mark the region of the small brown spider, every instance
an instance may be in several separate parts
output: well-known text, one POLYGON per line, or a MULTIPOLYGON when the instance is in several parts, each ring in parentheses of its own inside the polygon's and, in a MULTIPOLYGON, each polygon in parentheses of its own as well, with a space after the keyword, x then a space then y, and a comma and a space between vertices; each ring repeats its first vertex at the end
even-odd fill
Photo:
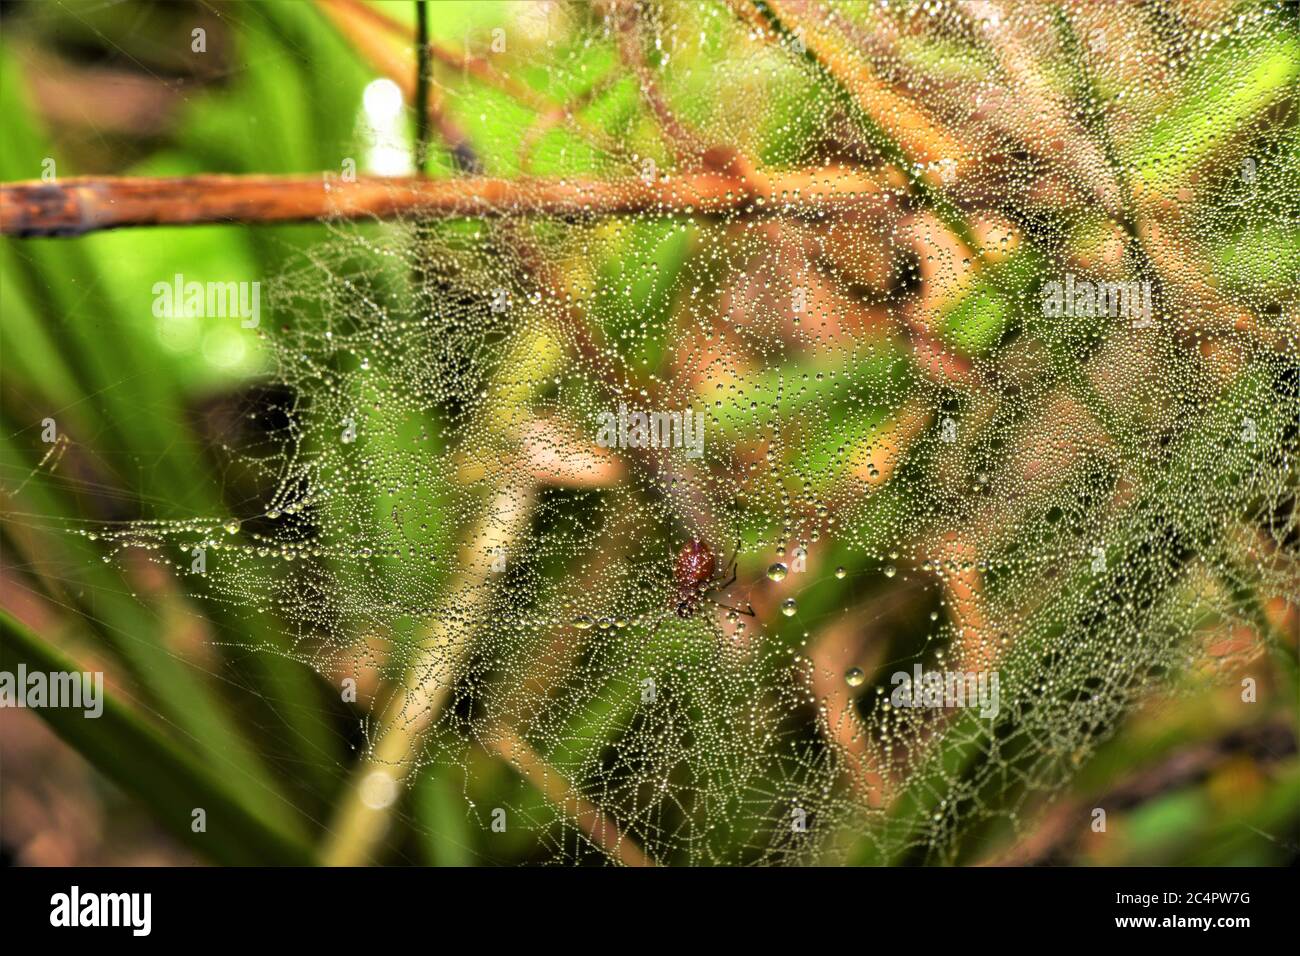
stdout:
POLYGON ((744 610, 723 604, 708 597, 711 592, 722 591, 734 584, 737 579, 737 569, 739 539, 731 559, 724 570, 718 575, 716 558, 709 546, 701 540, 691 539, 680 551, 674 566, 674 580, 677 590, 676 611, 681 618, 692 617, 706 599, 721 608, 751 617, 756 615, 748 601, 744 610))

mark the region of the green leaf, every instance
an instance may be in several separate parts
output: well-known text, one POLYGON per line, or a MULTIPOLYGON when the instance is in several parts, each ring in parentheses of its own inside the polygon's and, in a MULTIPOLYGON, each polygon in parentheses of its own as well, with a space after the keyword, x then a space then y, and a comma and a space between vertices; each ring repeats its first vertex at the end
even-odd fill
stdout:
MULTIPOLYGON (((150 723, 106 691, 103 712, 98 718, 88 718, 79 710, 64 708, 39 708, 34 711, 107 777, 148 807, 158 822, 202 855, 225 865, 310 865, 313 853, 305 843, 250 811, 217 776, 231 768, 202 763, 192 754, 180 749, 150 723), (198 807, 206 811, 206 833, 192 831, 192 811, 198 807)), ((82 669, 7 613, 0 609, 0 667, 14 672, 21 663, 31 672, 78 672, 82 669)))

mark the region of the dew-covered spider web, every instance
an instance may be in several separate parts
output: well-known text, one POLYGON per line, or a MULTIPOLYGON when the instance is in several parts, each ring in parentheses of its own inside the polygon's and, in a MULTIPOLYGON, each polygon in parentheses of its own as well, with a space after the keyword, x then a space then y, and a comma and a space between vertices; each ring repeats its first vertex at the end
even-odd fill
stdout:
POLYGON ((260 342, 274 372, 239 398, 213 448, 227 470, 260 489, 243 510, 111 531, 118 551, 144 548, 194 589, 276 622, 284 641, 260 649, 306 662, 336 688, 355 687, 366 739, 352 774, 362 789, 391 777, 398 793, 368 797, 375 814, 431 772, 453 781, 450 813, 490 832, 498 824, 535 861, 675 864, 970 861, 994 838, 1018 834, 1144 699, 1238 677, 1242 663, 1285 651, 1297 581, 1298 300, 1300 39, 1294 14, 1275 4, 1048 5, 747 3, 515 6, 464 40, 492 77, 435 70, 437 107, 456 120, 432 140, 431 175, 514 180, 473 219, 338 222, 287 271, 264 282, 260 342), (970 698, 926 697, 917 672, 959 676, 970 698), (677 556, 694 540, 714 557, 706 573, 684 576, 677 556), (543 179, 580 199, 561 215, 543 208, 543 179), (916 707, 898 703, 899 673, 917 681, 916 707), (556 109, 512 100, 502 76, 556 109), (705 197, 702 175, 735 183, 705 197), (587 199, 589 182, 625 184, 587 199))

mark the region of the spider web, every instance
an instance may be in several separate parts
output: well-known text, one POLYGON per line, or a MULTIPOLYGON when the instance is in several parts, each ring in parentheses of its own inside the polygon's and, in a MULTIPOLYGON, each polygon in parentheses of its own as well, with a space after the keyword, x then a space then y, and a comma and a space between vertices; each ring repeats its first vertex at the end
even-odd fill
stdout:
MULTIPOLYGON (((1296 51, 1295 23, 1268 6, 1206 31, 1135 9, 910 6, 900 10, 838 5, 804 34, 739 20, 725 5, 639 6, 630 25, 601 7, 510 8, 498 70, 532 78, 584 121, 539 129, 530 115, 511 139, 475 149, 488 174, 668 181, 700 166, 688 142, 734 145, 763 172, 826 167, 831 177, 871 172, 888 185, 875 206, 707 217, 678 209, 545 221, 510 206, 476 222, 341 224, 268 287, 263 343, 276 369, 219 444, 231 468, 256 476, 262 498, 245 513, 107 531, 121 548, 142 547, 194 587, 281 624, 290 653, 335 683, 360 685, 367 745, 357 777, 377 769, 406 784, 449 771, 459 814, 488 830, 499 808, 531 859, 709 864, 967 859, 998 832, 1019 832, 1143 698, 1239 668, 1277 640, 1276 597, 1297 594, 1296 448, 1300 406, 1293 285, 1278 284, 1226 251, 1211 285, 1192 266, 1250 233, 1297 229, 1295 88, 1258 104, 1232 129, 1179 132, 1177 104, 1236 94, 1233 57, 1296 51), (891 142, 907 150, 905 117, 867 123, 837 80, 843 58, 924 107, 966 152, 900 169, 891 142), (892 706, 893 674, 924 669, 999 676, 1000 709, 892 706), (1046 315, 1042 287, 1066 279, 1155 284, 1151 316, 1046 315), (703 449, 603 447, 599 423, 620 410, 702 415, 703 449), (738 582, 681 618, 675 556, 690 539, 705 542, 722 564, 738 540, 738 582), (1135 210, 1107 203, 1107 182, 1144 181, 1159 200, 1185 204, 1180 231, 1134 243, 1113 227, 1135 210), (1041 123, 1019 106, 1031 61, 1044 65, 1041 123), (500 808, 475 796, 506 767, 518 780, 500 808), (753 618, 716 607, 751 603, 753 618)), ((439 91, 473 143, 485 100, 472 81, 440 76, 439 91)), ((492 57, 487 30, 469 45, 492 57)))

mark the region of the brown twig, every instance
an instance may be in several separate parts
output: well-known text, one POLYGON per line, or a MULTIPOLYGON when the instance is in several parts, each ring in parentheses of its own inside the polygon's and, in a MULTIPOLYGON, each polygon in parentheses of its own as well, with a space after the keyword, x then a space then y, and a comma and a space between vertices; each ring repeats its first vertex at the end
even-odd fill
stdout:
POLYGON ((552 803, 563 810, 594 844, 628 867, 648 867, 656 865, 635 842, 623 833, 611 815, 577 794, 572 785, 550 766, 524 741, 504 727, 496 727, 485 741, 485 746, 508 762, 552 803))
POLYGON ((1048 864, 1073 850, 1087 833, 1090 808, 1098 806, 1123 809, 1143 804, 1161 795, 1195 784, 1242 752, 1259 754, 1266 764, 1293 755, 1297 747, 1294 730, 1279 720, 1233 729, 1218 738, 1202 742, 1171 754, 1159 762, 1136 771, 1108 790, 1064 801, 1046 812, 1033 831, 1012 845, 981 861, 979 865, 1006 866, 1031 866, 1048 864))
POLYGON ((585 218, 624 214, 820 216, 895 201, 872 174, 849 168, 832 167, 766 176, 700 173, 654 182, 637 179, 602 180, 469 178, 436 180, 366 177, 353 182, 327 180, 323 175, 292 177, 205 175, 177 178, 85 177, 53 183, 30 181, 0 185, 0 234, 19 237, 77 236, 100 230, 135 226, 297 222, 317 220, 503 218, 510 217, 585 218))
MULTIPOLYGON (((977 0, 958 8, 971 26, 972 35, 979 36, 992 52, 1008 82, 1005 94, 999 103, 1005 126, 1037 153, 1049 160, 1083 186, 1113 220, 1123 215, 1120 186, 1100 147, 1072 111, 1073 105, 1054 89, 1046 68, 1036 55, 1031 42, 1032 22, 1022 23, 1010 15, 997 0, 977 0)), ((996 121, 999 113, 989 114, 990 121, 996 121)))
MULTIPOLYGON (((521 83, 496 72, 484 58, 472 56, 468 52, 458 53, 432 41, 427 44, 431 57, 439 63, 472 76, 482 82, 506 93, 525 105, 539 111, 550 110, 555 104, 544 95, 521 83)), ((413 34, 410 27, 381 10, 359 0, 317 0, 317 6, 334 16, 340 14, 349 17, 350 22, 367 22, 406 42, 410 41, 413 34)))
MULTIPOLYGON (((316 0, 318 8, 334 23, 362 57, 379 71, 398 84, 409 97, 412 92, 406 63, 413 34, 411 28, 385 13, 359 0, 316 0), (385 33, 404 42, 400 49, 394 47, 383 37, 385 33)), ((486 59, 451 50, 431 40, 425 46, 434 61, 463 73, 486 85, 503 92, 525 106, 542 114, 558 113, 559 121, 573 127, 598 149, 611 155, 622 155, 624 151, 618 142, 593 125, 583 122, 574 112, 528 86, 495 70, 486 59)), ((435 94, 430 103, 436 110, 433 116, 442 136, 454 148, 463 138, 446 114, 443 97, 435 94)))
POLYGON ((857 106, 894 141, 911 161, 924 169, 921 178, 933 187, 942 188, 948 179, 959 180, 967 173, 972 157, 967 147, 914 99, 880 77, 870 64, 857 55, 851 44, 836 27, 823 6, 803 0, 767 0, 761 5, 751 0, 729 0, 730 7, 738 17, 770 42, 778 42, 777 23, 795 39, 849 95, 857 106))
POLYGON ((22 60, 36 111, 54 129, 66 127, 90 130, 96 135, 117 134, 142 138, 158 136, 170 128, 187 95, 187 83, 181 80, 158 82, 157 78, 118 67, 84 66, 37 49, 23 51, 22 60))
POLYGON ((696 131, 678 119, 659 87, 643 49, 642 26, 638 7, 632 4, 614 5, 613 15, 618 33, 617 45, 622 62, 633 74, 637 81, 642 101, 656 119, 664 139, 680 163, 688 167, 696 165, 707 145, 696 131))
MULTIPOLYGON (((526 130, 521 138, 518 150, 518 165, 521 171, 529 171, 537 145, 546 134, 557 126, 575 117, 578 112, 595 101, 615 86, 622 76, 618 70, 613 69, 585 91, 568 102, 548 108, 540 113, 526 130)), ((623 151, 612 147, 606 150, 612 154, 623 151)))

